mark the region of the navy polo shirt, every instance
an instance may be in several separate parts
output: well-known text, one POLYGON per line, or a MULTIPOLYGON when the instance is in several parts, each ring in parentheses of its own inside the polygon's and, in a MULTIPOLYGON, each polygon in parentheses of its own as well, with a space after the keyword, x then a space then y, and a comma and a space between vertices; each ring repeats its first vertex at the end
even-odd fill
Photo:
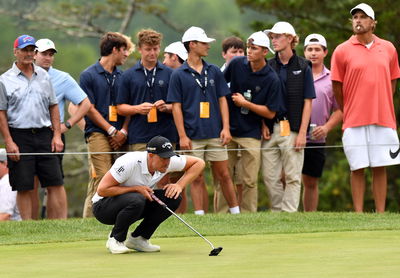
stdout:
POLYGON ((219 98, 228 95, 230 92, 222 73, 217 66, 206 63, 203 59, 203 68, 200 74, 189 66, 186 62, 172 73, 169 87, 167 101, 171 103, 181 103, 185 129, 187 136, 191 139, 202 139, 219 138, 222 127, 222 121, 219 103, 219 98), (209 102, 210 108, 210 118, 200 118, 200 102, 209 102), (205 89, 204 92, 197 82, 196 77, 205 89), (206 72, 207 70, 207 86, 205 86, 206 72), (193 72, 195 77, 191 76, 193 72))
MULTIPOLYGON (((155 68, 155 75, 153 80, 154 70, 147 70, 147 78, 140 60, 137 64, 123 73, 119 87, 119 93, 117 99, 117 104, 139 105, 145 102, 154 103, 159 100, 164 100, 166 103, 169 82, 172 71, 171 69, 158 62, 155 68)), ((132 116, 129 125, 128 138, 129 144, 146 143, 152 138, 158 134, 167 138, 172 142, 177 142, 177 132, 174 123, 172 113, 166 113, 157 111, 157 122, 151 123, 147 122, 147 115, 136 114, 132 116)))
MULTIPOLYGON (((268 64, 259 71, 253 72, 246 57, 235 57, 229 64, 224 73, 226 81, 230 83, 230 89, 232 93, 240 93, 242 94, 250 89, 252 97, 251 102, 260 105, 266 105, 269 110, 276 112, 285 112, 285 104, 282 84, 277 74, 268 64)), ((236 106, 232 100, 231 94, 227 98, 229 106, 230 120, 230 129, 232 136, 239 137, 248 137, 257 139, 261 139, 261 127, 263 117, 251 111, 247 114, 241 114, 241 107, 236 106)))
MULTIPOLYGON (((124 117, 118 115, 116 122, 109 122, 109 105, 116 105, 118 87, 122 73, 122 71, 117 68, 111 74, 103 68, 99 62, 95 63, 83 71, 80 76, 80 86, 87 95, 90 101, 95 107, 97 111, 101 114, 103 118, 118 130, 122 128, 124 117)), ((108 135, 106 131, 98 127, 85 115, 86 126, 85 124, 85 136, 89 136, 93 132, 99 132, 108 135)))

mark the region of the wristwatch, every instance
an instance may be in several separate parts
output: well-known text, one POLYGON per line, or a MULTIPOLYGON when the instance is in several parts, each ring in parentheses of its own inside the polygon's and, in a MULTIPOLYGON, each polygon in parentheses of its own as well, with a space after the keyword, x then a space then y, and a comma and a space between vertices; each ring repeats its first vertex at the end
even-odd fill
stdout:
POLYGON ((67 121, 63 124, 65 125, 67 129, 71 129, 72 126, 71 125, 69 121, 67 121))

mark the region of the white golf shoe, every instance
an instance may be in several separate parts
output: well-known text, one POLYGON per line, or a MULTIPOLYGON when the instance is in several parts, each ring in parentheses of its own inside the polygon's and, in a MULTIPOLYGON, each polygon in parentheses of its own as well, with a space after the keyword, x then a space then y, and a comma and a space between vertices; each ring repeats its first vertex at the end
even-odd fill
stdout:
POLYGON ((109 238, 106 244, 106 246, 111 253, 114 254, 121 254, 130 252, 130 249, 129 249, 125 246, 123 242, 121 242, 117 241, 114 237, 110 237, 112 238, 109 238))
POLYGON ((131 234, 129 234, 128 238, 125 242, 125 246, 129 248, 129 249, 133 249, 140 252, 159 252, 160 250, 160 246, 156 245, 152 245, 149 240, 142 237, 143 236, 134 237, 133 238, 131 234))

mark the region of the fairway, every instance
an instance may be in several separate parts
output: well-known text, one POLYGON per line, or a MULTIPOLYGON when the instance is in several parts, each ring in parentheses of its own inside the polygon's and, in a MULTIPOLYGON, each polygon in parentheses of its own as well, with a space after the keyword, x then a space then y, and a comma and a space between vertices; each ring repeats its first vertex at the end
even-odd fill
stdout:
POLYGON ((104 245, 106 240, 83 241, 52 243, 9 245, 0 245, 0 277, 4 278, 87 277, 228 277, 332 277, 366 278, 371 277, 399 277, 400 269, 400 233, 396 231, 355 231, 351 232, 329 232, 307 233, 224 236, 208 236, 214 245, 225 247, 218 257, 209 257, 208 254, 211 249, 200 237, 153 238, 152 242, 161 246, 161 253, 134 253, 118 255, 110 255, 104 245))

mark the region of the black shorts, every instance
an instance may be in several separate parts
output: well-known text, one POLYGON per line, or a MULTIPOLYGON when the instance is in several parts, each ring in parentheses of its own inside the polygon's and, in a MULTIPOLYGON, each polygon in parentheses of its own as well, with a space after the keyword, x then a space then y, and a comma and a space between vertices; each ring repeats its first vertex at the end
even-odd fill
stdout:
POLYGON ((326 145, 323 143, 307 143, 304 152, 304 161, 303 165, 302 174, 304 174, 312 177, 319 178, 322 176, 323 169, 325 162, 326 155, 324 146, 326 145), (311 148, 306 148, 309 147, 311 148), (322 148, 317 148, 320 147, 322 148))
MULTIPOLYGON (((16 191, 32 190, 34 187, 34 176, 37 175, 42 187, 55 186, 63 185, 63 180, 60 165, 60 159, 55 155, 21 155, 19 161, 17 162, 8 159, 9 174, 9 178, 12 189, 16 191)), ((19 149, 20 153, 51 153, 51 144, 53 133, 50 128, 18 129, 10 128, 10 132, 14 142, 15 142, 19 149)))

